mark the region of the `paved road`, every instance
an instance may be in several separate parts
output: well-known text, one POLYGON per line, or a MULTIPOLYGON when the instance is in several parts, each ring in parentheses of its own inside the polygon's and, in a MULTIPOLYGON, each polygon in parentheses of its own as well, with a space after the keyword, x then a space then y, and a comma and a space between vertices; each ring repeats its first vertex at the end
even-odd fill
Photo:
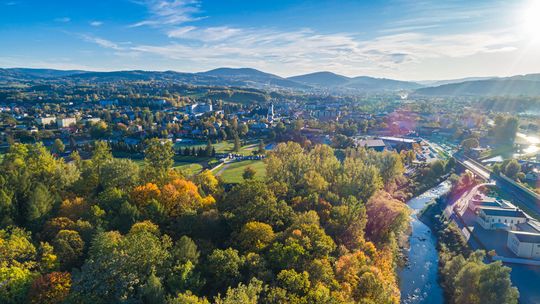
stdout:
POLYGON ((510 195, 513 199, 512 200, 515 204, 524 208, 536 218, 540 218, 540 202, 522 189, 499 177, 491 176, 491 172, 473 161, 461 156, 455 155, 455 159, 465 167, 476 175, 481 177, 485 180, 491 182, 496 182, 496 186, 503 192, 510 195))

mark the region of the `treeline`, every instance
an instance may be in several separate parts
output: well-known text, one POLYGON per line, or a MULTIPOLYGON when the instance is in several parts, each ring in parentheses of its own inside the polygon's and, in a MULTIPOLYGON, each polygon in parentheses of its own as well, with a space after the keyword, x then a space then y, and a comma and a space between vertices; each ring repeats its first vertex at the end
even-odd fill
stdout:
POLYGON ((397 246, 396 238, 408 225, 408 210, 405 204, 393 197, 392 185, 404 170, 398 154, 348 149, 344 161, 339 161, 329 146, 317 146, 305 149, 295 143, 279 144, 267 159, 267 181, 248 180, 227 191, 221 182, 207 170, 189 180, 173 168, 173 145, 154 139, 145 143, 145 164, 141 167, 129 160, 113 158, 107 142, 96 142, 91 159, 83 160, 74 152, 69 163, 55 157, 42 145, 13 144, 0 165, 0 303, 344 303, 399 303, 400 296, 395 271, 397 246))

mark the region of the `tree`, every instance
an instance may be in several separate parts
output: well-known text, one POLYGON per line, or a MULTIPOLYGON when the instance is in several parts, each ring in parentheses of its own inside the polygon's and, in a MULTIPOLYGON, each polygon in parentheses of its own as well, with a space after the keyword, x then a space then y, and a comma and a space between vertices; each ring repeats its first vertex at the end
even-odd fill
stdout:
POLYGON ((35 304, 53 304, 62 303, 68 296, 71 286, 71 275, 67 272, 53 272, 37 277, 33 282, 29 292, 29 302, 35 304))
POLYGON ((500 261, 496 261, 496 262, 488 264, 483 270, 480 276, 479 283, 479 288, 478 290, 480 299, 481 299, 480 303, 518 303, 519 293, 516 287, 513 287, 510 278, 511 269, 509 267, 503 266, 500 261))
POLYGON ((477 138, 472 137, 466 139, 461 142, 461 147, 467 152, 469 152, 471 149, 479 147, 479 142, 477 138))
POLYGON ((89 255, 79 272, 74 273, 71 297, 72 301, 78 303, 112 303, 134 301, 140 297, 140 292, 153 273, 160 273, 164 271, 164 266, 170 257, 171 239, 167 236, 160 236, 157 226, 148 223, 137 226, 124 236, 116 232, 101 232, 96 235, 89 250, 89 255))
POLYGON ((54 249, 62 266, 62 269, 67 270, 71 270, 71 268, 76 267, 81 263, 81 258, 83 254, 84 246, 84 242, 81 238, 78 232, 71 230, 60 230, 54 239, 53 242, 54 249))
POLYGON ((174 179, 171 183, 167 184, 162 187, 160 200, 168 215, 172 217, 177 217, 193 211, 200 210, 204 208, 208 208, 215 204, 215 199, 211 196, 202 197, 198 191, 198 187, 193 182, 182 179, 174 179))
POLYGON ((372 241, 378 244, 388 242, 392 235, 397 235, 404 230, 408 222, 409 212, 406 205, 400 201, 393 199, 387 192, 380 191, 367 202, 366 209, 368 217, 366 228, 366 236, 372 241))
POLYGON ((171 141, 161 142, 157 137, 146 141, 145 156, 145 165, 143 172, 147 182, 151 182, 164 183, 167 179, 168 173, 174 162, 173 159, 174 153, 171 141))
POLYGON ((275 228, 281 228, 291 220, 292 214, 292 210, 284 201, 278 201, 274 194, 264 182, 253 180, 247 180, 232 189, 218 205, 218 209, 225 214, 233 226, 239 228, 246 223, 252 221, 257 221, 269 224, 275 228))
POLYGON ((262 139, 259 141, 257 153, 260 154, 265 154, 265 149, 264 142, 262 139))
POLYGON ((229 286, 233 286, 239 283, 241 278, 240 270, 245 260, 239 255, 237 250, 230 248, 224 250, 216 249, 208 256, 207 271, 212 278, 213 278, 211 287, 215 290, 219 291, 224 289, 229 286))
POLYGON ((218 192, 219 186, 219 182, 218 180, 210 170, 206 169, 200 173, 195 177, 195 181, 196 183, 205 194, 215 194, 218 192))
POLYGON ((14 304, 19 303, 24 303, 26 300, 27 292, 33 280, 37 274, 34 271, 36 267, 36 249, 32 243, 30 234, 22 229, 16 227, 12 227, 6 230, 0 230, 0 283, 0 303, 14 304))
POLYGON ((236 133, 234 136, 234 142, 233 151, 235 152, 239 152, 241 148, 241 145, 239 136, 236 133))
POLYGON ((33 193, 31 193, 25 209, 26 209, 26 222, 30 224, 34 227, 40 226, 44 221, 48 215, 52 208, 54 203, 54 198, 44 184, 40 183, 35 186, 33 193))
POLYGON ((504 169, 504 174, 508 177, 512 179, 516 179, 518 175, 521 171, 521 165, 514 159, 512 159, 506 166, 504 169))
POLYGON ((129 159, 120 159, 114 158, 102 164, 100 175, 100 180, 103 188, 109 188, 114 187, 124 189, 128 189, 134 186, 138 183, 139 177, 139 167, 136 163, 129 159))
POLYGON ((238 303, 247 304, 257 304, 259 300, 259 294, 263 291, 263 287, 262 282, 253 277, 247 286, 241 283, 235 288, 229 287, 224 298, 218 295, 215 299, 215 304, 240 304, 238 303))
POLYGON ((255 176, 257 172, 256 171, 253 167, 249 166, 245 168, 243 173, 242 176, 244 180, 249 180, 254 179, 255 176))
POLYGON ((63 142, 59 138, 55 139, 55 140, 51 149, 53 153, 58 154, 60 154, 64 152, 65 150, 65 146, 63 142))
POLYGON ((210 140, 208 140, 207 143, 205 150, 205 156, 209 157, 212 156, 213 146, 210 140))
POLYGON ((210 304, 210 302, 205 298, 200 298, 193 294, 192 293, 192 292, 188 290, 187 292, 177 294, 176 297, 167 301, 167 304, 210 304))
POLYGON ((274 232, 271 226, 265 223, 252 221, 245 224, 240 231, 236 239, 239 247, 245 251, 252 252, 257 252, 263 249, 267 246, 274 240, 275 236, 274 232))

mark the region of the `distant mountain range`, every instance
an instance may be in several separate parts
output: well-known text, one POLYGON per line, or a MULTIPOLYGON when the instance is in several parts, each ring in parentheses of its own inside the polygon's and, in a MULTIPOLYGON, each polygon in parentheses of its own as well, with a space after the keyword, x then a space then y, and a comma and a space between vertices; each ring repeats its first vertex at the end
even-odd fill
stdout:
POLYGON ((526 75, 522 75, 502 78, 493 78, 445 84, 437 86, 421 88, 415 91, 413 94, 429 96, 540 96, 540 74, 530 74, 526 75))
POLYGON ((127 81, 164 81, 192 85, 223 86, 248 87, 263 89, 275 89, 301 91, 321 91, 337 93, 408 91, 415 95, 428 96, 456 96, 460 95, 481 96, 540 96, 540 74, 523 75, 503 78, 489 77, 479 77, 447 80, 412 82, 381 78, 375 78, 366 76, 348 77, 329 72, 319 72, 285 78, 272 74, 249 68, 221 68, 199 73, 186 73, 171 71, 146 71, 138 70, 126 71, 96 72, 76 70, 33 69, 21 68, 0 69, 0 83, 19 82, 44 82, 65 81, 85 83, 97 83, 127 81))
POLYGON ((355 77, 352 78, 328 72, 318 72, 309 74, 291 77, 287 79, 314 87, 319 87, 337 89, 341 88, 344 89, 354 89, 364 91, 388 91, 411 90, 419 88, 423 86, 414 82, 400 81, 396 80, 363 76, 355 77))

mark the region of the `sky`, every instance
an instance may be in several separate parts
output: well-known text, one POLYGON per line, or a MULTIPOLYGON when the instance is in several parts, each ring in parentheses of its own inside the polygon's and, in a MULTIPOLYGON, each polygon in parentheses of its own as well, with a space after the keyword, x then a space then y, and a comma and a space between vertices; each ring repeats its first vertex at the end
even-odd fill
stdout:
POLYGON ((486 76, 506 76, 540 72, 540 0, 386 0, 332 0, 245 0, 102 0, 84 1, 62 0, 0 0, 0 67, 20 67, 91 70, 96 71, 125 70, 142 70, 196 72, 222 67, 250 67, 285 77, 320 71, 328 71, 348 76, 368 76, 410 80, 431 80, 486 76))

